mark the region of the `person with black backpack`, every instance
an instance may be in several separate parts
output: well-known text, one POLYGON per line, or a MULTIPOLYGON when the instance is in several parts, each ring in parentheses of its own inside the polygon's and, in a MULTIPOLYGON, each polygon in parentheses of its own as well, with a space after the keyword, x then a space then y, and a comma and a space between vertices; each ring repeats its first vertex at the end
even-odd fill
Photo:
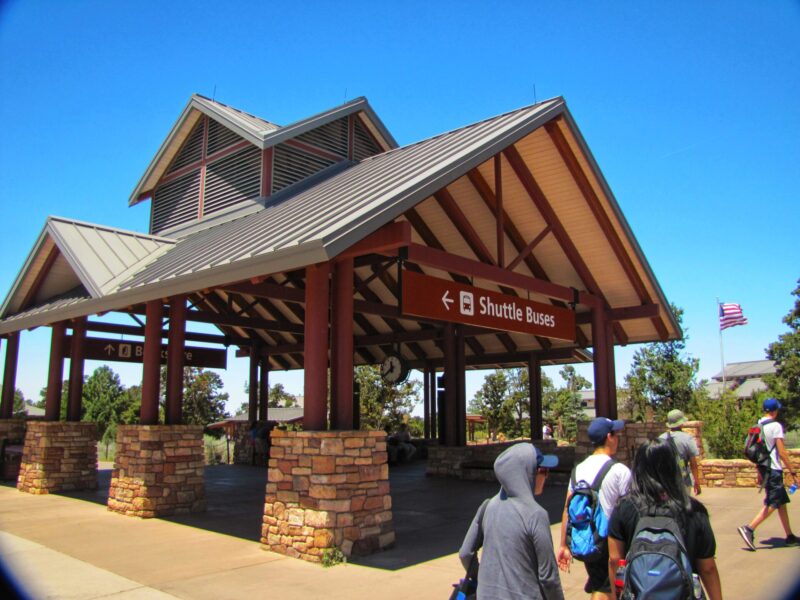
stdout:
POLYGON ((594 600, 602 600, 612 597, 611 583, 608 576, 608 548, 607 541, 608 521, 619 498, 627 493, 631 475, 627 466, 613 459, 619 444, 618 434, 624 427, 624 421, 599 417, 592 420, 586 430, 595 452, 573 468, 562 517, 561 542, 558 554, 559 567, 564 571, 568 571, 573 558, 584 563, 588 578, 583 590, 594 600))
POLYGON ((786 536, 785 541, 786 545, 797 545, 800 541, 792 532, 787 506, 790 501, 784 486, 783 469, 788 470, 796 485, 798 481, 797 475, 791 469, 784 443, 784 431, 782 425, 777 421, 778 413, 782 406, 776 398, 768 398, 763 403, 764 417, 759 420, 757 431, 749 436, 745 448, 745 455, 756 463, 760 482, 764 487, 766 492, 763 507, 750 523, 739 527, 738 531, 750 550, 756 551, 754 536, 755 529, 777 509, 786 536))
POLYGON ((632 480, 630 494, 620 500, 611 517, 608 534, 609 577, 622 581, 621 598, 687 600, 704 597, 700 583, 704 586, 709 600, 722 600, 721 583, 715 560, 716 543, 707 511, 702 503, 691 497, 685 487, 673 445, 666 439, 655 439, 644 443, 636 450, 632 467, 632 480))

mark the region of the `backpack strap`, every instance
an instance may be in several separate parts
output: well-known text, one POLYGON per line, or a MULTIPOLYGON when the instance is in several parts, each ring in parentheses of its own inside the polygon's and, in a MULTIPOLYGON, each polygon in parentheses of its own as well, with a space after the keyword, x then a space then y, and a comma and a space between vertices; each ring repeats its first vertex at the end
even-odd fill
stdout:
POLYGON ((774 443, 772 448, 769 448, 764 437, 764 426, 778 421, 775 419, 769 418, 758 424, 759 430, 759 437, 764 441, 764 446, 767 450, 770 458, 770 467, 771 469, 772 453, 776 448, 776 443, 774 443))
POLYGON ((601 468, 597 474, 590 488, 596 492, 599 492, 603 481, 610 470, 618 461, 612 458, 601 467, 601 468))

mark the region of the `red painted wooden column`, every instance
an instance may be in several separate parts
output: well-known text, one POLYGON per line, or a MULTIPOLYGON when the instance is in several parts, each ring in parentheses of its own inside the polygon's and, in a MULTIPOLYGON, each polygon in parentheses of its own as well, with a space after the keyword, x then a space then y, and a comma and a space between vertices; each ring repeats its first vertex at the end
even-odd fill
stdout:
POLYGON ((269 375, 270 365, 268 356, 263 356, 262 354, 260 365, 259 390, 259 414, 258 419, 261 421, 268 421, 269 395, 269 375))
POLYGON ((444 439, 440 442, 446 446, 456 446, 458 442, 458 403, 457 390, 458 382, 457 369, 456 326, 451 323, 447 323, 444 328, 443 344, 444 356, 444 381, 445 387, 444 410, 440 416, 444 421, 444 439))
POLYGON ((259 346, 256 342, 252 342, 250 350, 249 363, 249 384, 248 407, 248 421, 252 423, 258 420, 258 405, 259 383, 259 346))
POLYGON ((607 361, 608 379, 608 400, 609 418, 613 419, 617 419, 617 397, 614 348, 614 336, 611 321, 606 320, 607 361))
POLYGON ((607 324, 603 308, 592 308, 592 319, 591 328, 593 345, 594 363, 595 411, 597 416, 608 417, 610 413, 609 404, 608 379, 608 344, 606 339, 607 333, 607 324))
POLYGON ((352 257, 339 261, 334 268, 331 328, 331 413, 331 429, 352 430, 354 426, 353 395, 353 356, 354 350, 353 323, 354 263, 352 257))
POLYGON ((81 415, 82 395, 84 379, 84 350, 86 335, 86 316, 73 320, 72 327, 72 335, 70 353, 69 388, 66 421, 81 421, 81 415))
POLYGON ((534 440, 542 439, 543 415, 542 392, 541 365, 540 360, 531 353, 528 363, 529 389, 529 393, 530 405, 529 410, 531 426, 531 439, 534 440))
POLYGON ((18 360, 20 336, 19 332, 9 333, 6 339, 6 352, 4 370, 4 376, 2 388, 2 401, 0 405, 0 418, 8 419, 13 417, 13 408, 17 367, 18 360))
POLYGON ((52 325, 51 345, 48 378, 48 383, 46 392, 45 407, 45 420, 50 421, 58 421, 60 417, 62 386, 64 353, 66 325, 63 321, 52 325))
POLYGON ((456 325, 455 329, 456 395, 457 420, 456 427, 456 445, 461 446, 466 446, 466 376, 465 345, 462 325, 456 325))
POLYGON ((143 354, 142 398, 140 410, 140 424, 145 425, 158 424, 159 414, 160 375, 161 359, 162 319, 162 300, 153 300, 146 303, 146 312, 145 335, 143 354))
POLYGON ((182 420, 183 380, 186 313, 186 300, 185 295, 178 295, 170 298, 167 369, 167 395, 165 423, 172 425, 181 424, 182 420))
POLYGON ((425 365, 423 372, 423 426, 424 436, 425 440, 430 438, 431 424, 431 379, 430 375, 431 369, 430 365, 425 365))
POLYGON ((330 302, 329 281, 330 266, 327 262, 306 267, 304 343, 304 394, 305 398, 303 426, 305 430, 326 430, 327 414, 327 395, 328 389, 327 378, 329 342, 328 337, 328 311, 330 302))

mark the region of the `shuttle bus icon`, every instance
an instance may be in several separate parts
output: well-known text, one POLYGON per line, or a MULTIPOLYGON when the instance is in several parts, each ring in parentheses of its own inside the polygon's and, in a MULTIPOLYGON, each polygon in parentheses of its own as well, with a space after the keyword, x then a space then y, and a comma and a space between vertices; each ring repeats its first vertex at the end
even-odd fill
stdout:
POLYGON ((461 314, 469 316, 474 316, 474 297, 471 292, 461 291, 460 294, 460 310, 461 314))

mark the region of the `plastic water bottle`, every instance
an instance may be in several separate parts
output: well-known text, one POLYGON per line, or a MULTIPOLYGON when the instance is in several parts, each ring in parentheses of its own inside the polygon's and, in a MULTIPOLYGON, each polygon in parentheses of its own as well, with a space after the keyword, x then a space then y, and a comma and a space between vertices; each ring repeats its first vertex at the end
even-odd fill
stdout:
POLYGON ((693 573, 692 575, 693 595, 694 599, 701 599, 705 598, 705 597, 700 579, 698 575, 693 573))
POLYGON ((617 596, 621 594, 624 584, 626 561, 625 559, 619 559, 618 566, 616 571, 614 584, 616 588, 617 596))
POLYGON ((799 486, 795 483, 794 483, 789 487, 788 492, 789 494, 793 494, 797 491, 798 487, 799 486))

